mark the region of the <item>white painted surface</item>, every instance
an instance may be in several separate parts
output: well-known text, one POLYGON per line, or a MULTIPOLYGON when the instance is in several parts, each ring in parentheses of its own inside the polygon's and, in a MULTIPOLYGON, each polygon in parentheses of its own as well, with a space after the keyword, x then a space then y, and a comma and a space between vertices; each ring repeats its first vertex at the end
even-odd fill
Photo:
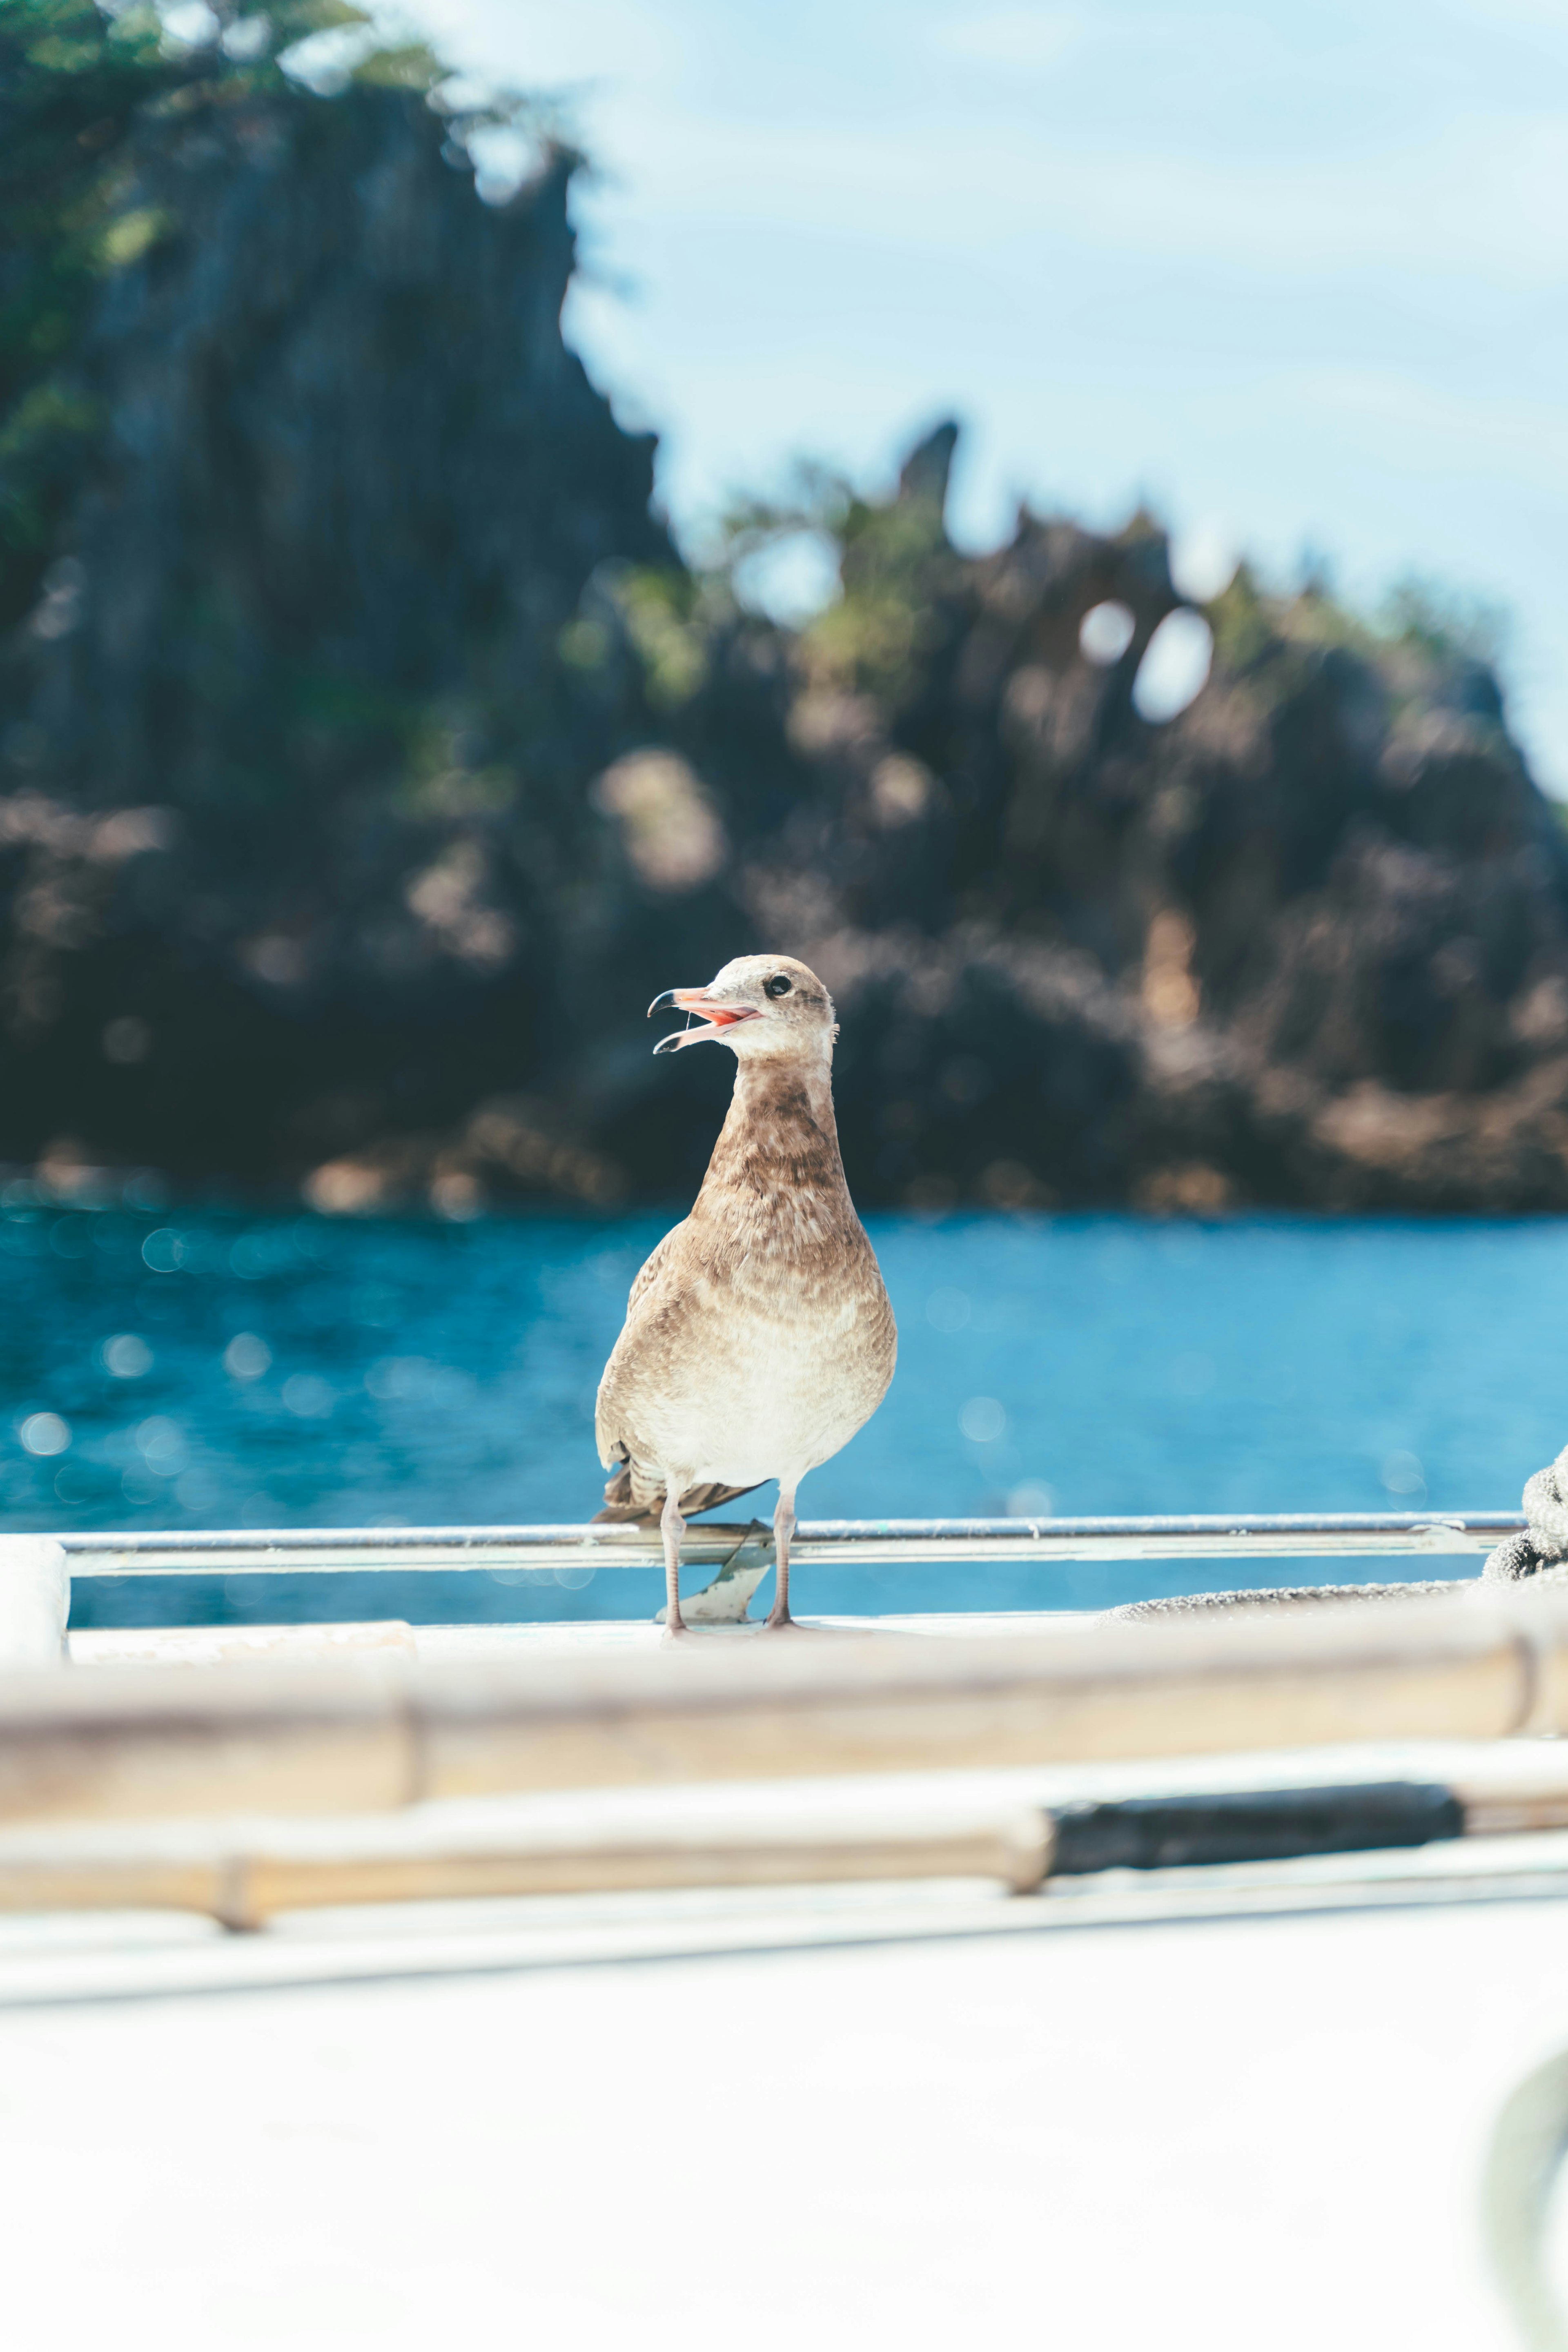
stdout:
MULTIPOLYGON (((411 1630, 418 1656, 425 1661, 453 1662, 523 1650, 533 1655, 542 1651, 582 1652, 628 1648, 658 1649, 663 1643, 663 1629, 657 1619, 542 1622, 513 1624, 417 1626, 411 1630)), ((910 1633, 931 1636, 998 1637, 1022 1633, 1078 1633, 1096 1621, 1097 1612, 1060 1612, 858 1616, 797 1618, 796 1631, 910 1633)), ((702 1640, 768 1637, 764 1621, 748 1618, 742 1624, 694 1622, 702 1640)))
POLYGON ((355 1622, 80 1630, 68 1633, 67 1645, 69 1661, 76 1665, 132 1665, 176 1663, 198 1666, 267 1659, 332 1659, 368 1652, 399 1654, 413 1658, 420 1654, 411 1627, 402 1620, 355 1622))
POLYGON ((377 2347, 671 2346, 687 2352, 1037 2345, 1086 2352, 1195 2347, 1205 2352, 1513 2352, 1480 2260, 1475 2189, 1487 2128, 1511 2084, 1568 2035, 1568 1904, 1539 1903, 924 1941, 0 2013, 0 2177, 9 2338, 30 2347, 377 2347))
POLYGON ((60 1544, 46 1537, 0 1537, 0 1667, 61 1665, 66 1657, 66 1628, 69 1600, 69 1581, 66 1554, 60 1544))

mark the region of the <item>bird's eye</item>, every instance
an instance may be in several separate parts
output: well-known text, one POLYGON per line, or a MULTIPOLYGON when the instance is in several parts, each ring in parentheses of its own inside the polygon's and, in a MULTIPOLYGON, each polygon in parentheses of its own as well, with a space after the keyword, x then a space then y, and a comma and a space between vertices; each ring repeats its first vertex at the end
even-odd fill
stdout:
POLYGON ((790 992, 792 983, 785 975, 776 974, 768 979, 764 984, 764 992, 771 998, 781 998, 790 992))

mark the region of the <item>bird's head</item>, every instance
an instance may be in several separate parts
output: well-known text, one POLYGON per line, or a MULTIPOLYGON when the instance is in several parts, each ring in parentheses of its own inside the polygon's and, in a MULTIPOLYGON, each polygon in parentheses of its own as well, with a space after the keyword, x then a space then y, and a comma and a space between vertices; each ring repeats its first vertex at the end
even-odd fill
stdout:
POLYGON ((786 956, 755 955, 732 959, 706 987, 668 990, 655 999, 647 1011, 675 1010, 700 1016, 701 1024, 664 1036, 653 1050, 658 1054, 675 1052, 693 1043, 712 1040, 727 1044, 742 1059, 830 1059, 837 1031, 833 1003, 826 986, 803 962, 786 956))

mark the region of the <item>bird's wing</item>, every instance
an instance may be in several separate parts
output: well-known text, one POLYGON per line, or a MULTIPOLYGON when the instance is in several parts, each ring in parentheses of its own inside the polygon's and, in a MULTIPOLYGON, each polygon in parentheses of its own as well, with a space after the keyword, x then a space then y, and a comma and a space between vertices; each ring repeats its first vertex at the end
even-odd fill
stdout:
MULTIPOLYGON (((618 1341, 600 1383, 595 1410, 595 1432, 601 1462, 613 1472, 605 1490, 605 1506, 595 1517, 601 1522, 657 1519, 666 1497, 661 1480, 630 1459, 625 1435, 619 1426, 612 1372, 620 1346, 618 1341)), ((686 1220, 663 1236, 631 1284, 623 1341, 668 1267, 686 1220)), ((753 1490, 752 1486, 733 1486, 712 1482, 689 1488, 679 1500, 686 1515, 710 1510, 753 1490)))
POLYGON ((630 1287, 625 1327, 602 1376, 595 1404, 595 1434, 600 1461, 607 1468, 627 1459, 625 1434, 615 1423, 612 1374, 620 1345, 669 1260, 672 1248, 686 1222, 680 1222, 663 1237, 638 1271, 630 1287))
POLYGON ((687 1220, 683 1220, 668 1233, 656 1246, 635 1276, 628 1296, 626 1316, 627 1323, 631 1321, 640 1302, 658 1277, 679 1234, 684 1231, 687 1220))

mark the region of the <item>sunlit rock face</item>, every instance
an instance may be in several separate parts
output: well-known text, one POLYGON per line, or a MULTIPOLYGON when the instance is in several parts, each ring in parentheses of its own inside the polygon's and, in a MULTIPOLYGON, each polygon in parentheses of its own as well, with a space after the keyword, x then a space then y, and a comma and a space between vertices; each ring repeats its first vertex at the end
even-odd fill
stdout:
POLYGON ((1510 740, 1491 672, 1437 634, 1367 630, 1316 593, 1276 599, 1241 575, 1199 612, 1177 592, 1163 532, 1143 515, 1112 536, 1028 513, 994 554, 961 556, 943 526, 952 427, 923 442, 884 503, 855 502, 836 525, 842 592, 814 619, 788 627, 747 606, 741 574, 684 569, 651 509, 652 440, 623 433, 560 337, 573 258, 564 163, 489 206, 427 108, 396 90, 355 87, 335 99, 247 92, 148 117, 131 145, 127 238, 76 357, 102 419, 32 609, 0 647, 0 1158, 50 1169, 153 1163, 182 1180, 284 1183, 339 1214, 415 1202, 453 1217, 526 1196, 591 1204, 687 1193, 705 1164, 730 1072, 720 1052, 652 1062, 643 1006, 760 946, 803 956, 833 987, 842 1021, 837 1097, 851 1182, 868 1204, 1127 1202, 1198 1214, 1248 1202, 1471 1208, 1568 1207, 1568 867, 1561 828, 1510 740))

